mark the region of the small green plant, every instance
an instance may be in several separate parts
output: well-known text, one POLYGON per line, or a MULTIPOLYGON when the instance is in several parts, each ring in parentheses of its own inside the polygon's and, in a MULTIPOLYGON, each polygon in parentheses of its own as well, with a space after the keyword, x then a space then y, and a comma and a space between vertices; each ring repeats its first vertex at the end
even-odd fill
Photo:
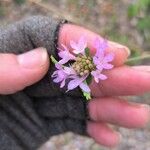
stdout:
POLYGON ((5 14, 5 8, 4 7, 0 5, 0 17, 3 17, 5 14))
POLYGON ((136 17, 138 20, 137 26, 140 30, 149 29, 150 29, 150 0, 138 0, 136 3, 132 4, 128 7, 128 14, 129 18, 131 18, 136 17))
POLYGON ((149 8, 150 10, 150 1, 148 0, 139 0, 133 4, 130 4, 128 8, 128 16, 131 18, 136 16, 142 11, 147 12, 148 10, 149 8))
POLYGON ((149 45, 150 37, 150 0, 138 0, 136 3, 132 4, 128 7, 128 16, 130 19, 135 18, 137 19, 137 25, 136 23, 137 30, 142 34, 140 35, 144 37, 144 42, 148 50, 150 47, 150 43, 149 45))
POLYGON ((26 0, 14 0, 15 3, 19 5, 23 4, 23 2, 24 4, 26 0))

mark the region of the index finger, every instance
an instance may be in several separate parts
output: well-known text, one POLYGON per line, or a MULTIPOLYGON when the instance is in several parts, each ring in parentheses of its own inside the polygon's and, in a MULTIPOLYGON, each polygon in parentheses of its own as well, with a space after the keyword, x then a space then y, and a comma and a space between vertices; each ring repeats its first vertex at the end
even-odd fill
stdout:
MULTIPOLYGON (((63 44, 70 48, 70 40, 77 41, 79 40, 81 36, 85 36, 87 40, 88 46, 91 50, 92 53, 95 53, 95 50, 93 46, 93 43, 96 37, 103 38, 99 36, 99 35, 91 31, 79 26, 70 24, 64 24, 61 29, 59 35, 58 45, 60 48, 62 43, 63 44)), ((112 63, 113 64, 116 66, 121 66, 125 62, 127 58, 130 54, 130 53, 129 49, 125 46, 119 44, 111 41, 108 41, 108 45, 107 52, 113 52, 115 56, 115 57, 112 63)))

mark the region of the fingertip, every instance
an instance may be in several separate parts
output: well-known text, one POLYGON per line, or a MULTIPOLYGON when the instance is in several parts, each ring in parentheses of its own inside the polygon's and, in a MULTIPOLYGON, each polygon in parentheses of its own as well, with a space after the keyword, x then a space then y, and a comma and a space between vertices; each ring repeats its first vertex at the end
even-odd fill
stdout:
POLYGON ((18 60, 20 72, 20 80, 24 80, 21 78, 27 78, 24 81, 26 80, 26 82, 21 82, 20 86, 25 87, 33 84, 40 80, 47 72, 49 67, 50 63, 47 51, 45 48, 38 48, 36 49, 35 49, 20 55, 18 55, 18 60))
POLYGON ((21 90, 28 86, 29 86, 35 83, 41 79, 45 75, 48 70, 49 66, 49 60, 48 55, 46 50, 42 48, 37 48, 39 49, 29 51, 25 53, 19 55, 9 54, 2 54, 0 55, 1 59, 0 60, 0 85, 4 85, 2 86, 0 86, 0 94, 11 94, 21 90))
POLYGON ((118 124, 122 125, 123 126, 127 128, 133 129, 134 128, 144 128, 149 124, 150 120, 150 107, 148 105, 144 104, 139 104, 135 103, 131 102, 133 103, 128 103, 126 106, 126 110, 127 111, 121 112, 125 114, 121 117, 125 117, 124 118, 119 124, 119 121, 118 119, 118 124))
POLYGON ((138 116, 136 121, 135 122, 135 128, 142 128, 147 126, 148 124, 149 126, 150 120, 150 106, 146 104, 142 104, 141 106, 140 104, 140 109, 138 113, 137 111, 137 116, 138 116))
POLYGON ((123 63, 124 65, 124 63, 130 55, 130 51, 128 47, 125 46, 115 42, 109 41, 108 42, 108 47, 107 51, 110 52, 110 51, 114 53, 115 56, 113 62, 112 63, 116 66, 121 66, 123 63))
POLYGON ((40 67, 47 66, 48 62, 49 64, 48 58, 48 54, 46 49, 44 48, 38 48, 33 50, 32 50, 22 54, 18 55, 17 58, 18 63, 21 68, 30 69, 39 69, 40 67))
POLYGON ((116 147, 121 140, 121 136, 120 133, 117 132, 112 130, 110 127, 107 127, 109 126, 103 123, 88 122, 87 127, 87 131, 90 136, 98 143, 105 146, 112 148, 112 147, 116 147))
POLYGON ((124 52, 125 50, 125 54, 127 57, 130 56, 131 52, 127 46, 111 41, 108 41, 109 45, 109 47, 123 50, 124 52))

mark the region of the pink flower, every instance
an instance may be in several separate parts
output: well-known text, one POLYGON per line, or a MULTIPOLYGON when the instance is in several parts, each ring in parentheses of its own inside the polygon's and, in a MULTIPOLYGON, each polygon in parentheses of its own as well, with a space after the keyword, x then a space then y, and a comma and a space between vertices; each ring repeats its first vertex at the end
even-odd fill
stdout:
POLYGON ((79 86, 83 91, 89 93, 90 91, 90 90, 89 86, 85 83, 84 82, 87 77, 87 76, 80 77, 78 76, 73 76, 72 78, 74 79, 72 80, 68 83, 68 91, 71 90, 72 90, 79 86))
POLYGON ((79 87, 82 89, 84 96, 88 99, 90 99, 90 93, 91 91, 88 85, 89 84, 89 80, 91 76, 93 77, 96 83, 99 83, 99 81, 108 79, 107 78, 107 76, 102 73, 104 69, 105 70, 111 69, 114 67, 111 63, 114 58, 114 54, 112 53, 106 53, 106 50, 108 46, 106 40, 100 40, 100 38, 96 38, 96 39, 93 46, 96 50, 96 54, 92 57, 90 54, 89 50, 87 47, 87 43, 84 37, 81 37, 77 43, 73 41, 70 42, 71 47, 73 48, 73 53, 76 55, 74 55, 70 53, 68 48, 64 45, 62 45, 62 46, 64 50, 62 50, 57 54, 62 58, 58 63, 53 56, 52 58, 53 62, 54 62, 57 69, 52 75, 54 83, 60 83, 60 88, 64 87, 66 83, 66 80, 68 80, 67 91, 69 91, 79 87), (70 61, 69 67, 66 63, 69 62, 70 61))
POLYGON ((73 42, 75 41, 70 41, 70 44, 73 49, 74 54, 84 54, 85 48, 87 47, 87 43, 84 37, 81 37, 78 42, 79 43, 73 42))
POLYGON ((77 58, 75 56, 71 54, 66 46, 62 44, 62 46, 64 50, 59 49, 62 50, 58 53, 59 57, 63 58, 59 61, 60 64, 64 64, 68 62, 70 60, 74 60, 77 58))

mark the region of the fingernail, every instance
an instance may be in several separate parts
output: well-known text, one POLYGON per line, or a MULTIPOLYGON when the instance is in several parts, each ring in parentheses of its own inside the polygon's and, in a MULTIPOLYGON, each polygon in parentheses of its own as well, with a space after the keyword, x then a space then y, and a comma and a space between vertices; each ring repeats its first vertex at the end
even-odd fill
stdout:
POLYGON ((134 66, 131 68, 141 71, 148 72, 149 74, 150 70, 150 66, 144 66, 140 65, 142 66, 134 66))
POLYGON ((132 102, 128 102, 130 105, 138 108, 143 108, 143 107, 149 110, 150 110, 150 106, 146 104, 141 104, 132 102))
POLYGON ((131 54, 131 52, 128 47, 124 47, 129 57, 131 54))
POLYGON ((110 44, 115 47, 119 49, 122 49, 126 51, 128 56, 130 56, 131 52, 130 52, 129 48, 123 45, 119 44, 115 42, 110 41, 110 44))
POLYGON ((23 54, 21 54, 17 57, 18 61, 18 62, 20 65, 20 66, 31 69, 34 68, 36 68, 42 66, 46 63, 47 57, 47 52, 45 48, 38 48, 34 50, 32 50, 23 54))
POLYGON ((150 111, 150 106, 146 104, 142 104, 141 107, 145 108, 149 113, 150 111))

